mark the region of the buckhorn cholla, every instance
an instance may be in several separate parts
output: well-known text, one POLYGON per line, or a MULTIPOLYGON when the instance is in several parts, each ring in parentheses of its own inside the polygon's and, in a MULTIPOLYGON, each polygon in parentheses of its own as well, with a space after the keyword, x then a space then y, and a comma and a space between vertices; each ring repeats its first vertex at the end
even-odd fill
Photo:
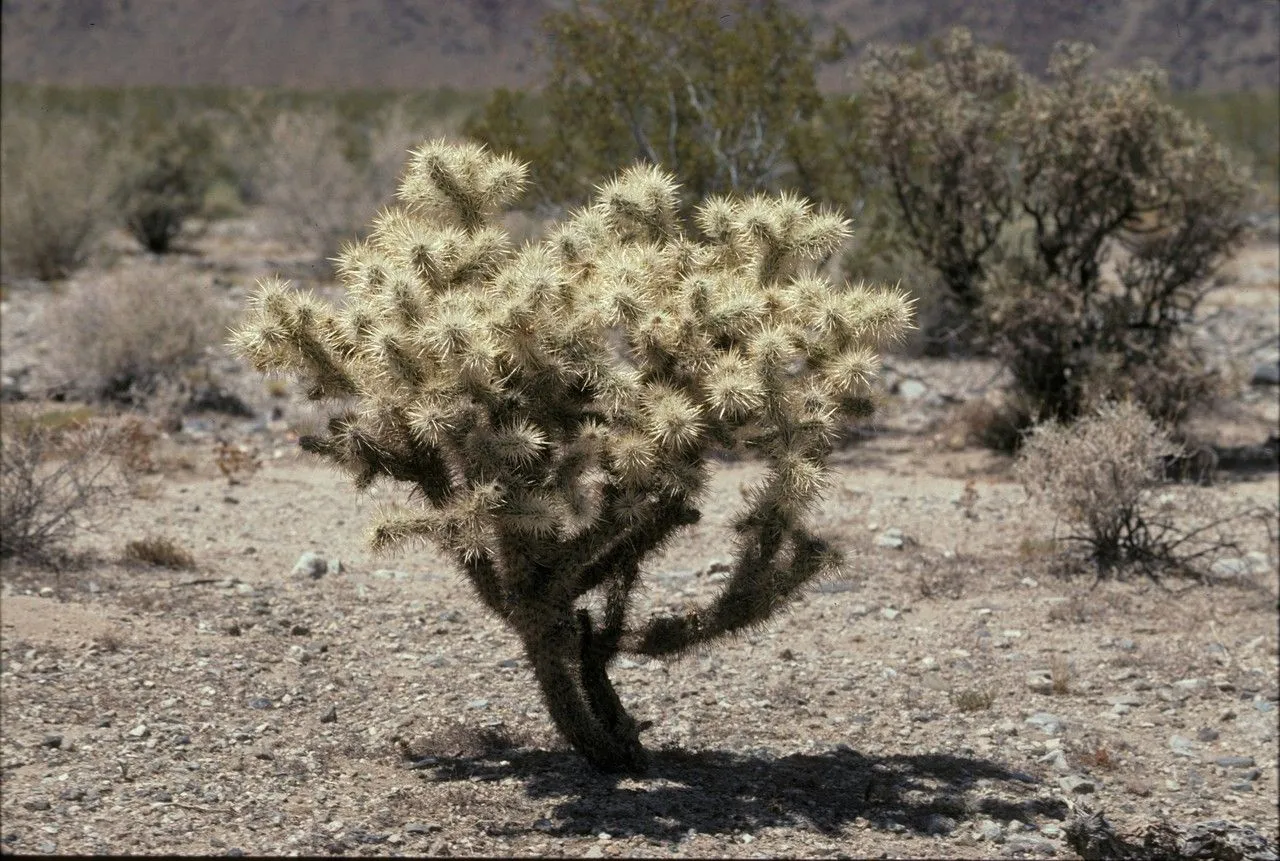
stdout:
POLYGON ((414 506, 382 515, 372 529, 372 545, 383 549, 412 538, 429 539, 456 559, 481 601, 519 635, 551 716, 567 741, 602 770, 640 772, 646 766, 640 724, 625 711, 606 673, 616 655, 674 656, 765 622, 807 583, 836 569, 839 554, 805 525, 828 476, 826 457, 843 420, 870 412, 878 347, 910 327, 910 302, 898 291, 832 284, 805 266, 832 253, 850 234, 847 221, 793 196, 709 199, 694 214, 699 240, 681 224, 675 179, 650 165, 629 168, 540 243, 513 249, 492 216, 524 188, 525 166, 472 145, 434 141, 414 151, 397 196, 402 204, 379 215, 368 240, 344 250, 337 268, 348 298, 339 310, 273 279, 261 284, 234 346, 262 372, 283 372, 306 382, 310 398, 343 404, 324 435, 304 438, 301 446, 346 468, 361 489, 384 477, 412 485, 414 506), (642 563, 683 527, 697 522, 709 475, 708 452, 745 448, 767 466, 731 522, 737 542, 730 576, 710 606, 682 614, 635 619, 629 605, 642 576, 642 563), (584 608, 591 592, 602 610, 584 608))

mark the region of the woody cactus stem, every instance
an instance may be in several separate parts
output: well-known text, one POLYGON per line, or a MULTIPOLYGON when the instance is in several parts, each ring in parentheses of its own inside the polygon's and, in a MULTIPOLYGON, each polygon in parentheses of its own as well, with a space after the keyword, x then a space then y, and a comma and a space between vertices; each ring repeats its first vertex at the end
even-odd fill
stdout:
POLYGON ((416 538, 431 540, 455 558, 482 602, 520 635, 553 721, 568 741, 602 770, 642 771, 641 725, 627 714, 606 673, 616 654, 671 656, 764 622, 809 582, 836 567, 839 555, 805 525, 827 477, 826 455, 843 419, 869 412, 879 346, 908 329, 911 305, 900 292, 861 285, 834 286, 805 267, 833 252, 848 236, 848 222, 792 196, 708 199, 695 213, 697 240, 678 215, 676 183, 660 169, 637 165, 600 188, 593 203, 573 214, 543 242, 514 249, 492 218, 524 186, 525 166, 477 147, 436 141, 416 149, 399 191, 400 206, 379 214, 367 241, 344 249, 338 264, 347 302, 337 309, 275 281, 262 283, 233 345, 262 372, 285 372, 305 382, 313 398, 343 402, 324 435, 302 439, 303 447, 347 469, 360 489, 387 478, 410 485, 412 506, 383 513, 371 532, 375 549, 416 538), (733 522, 738 547, 731 576, 712 605, 686 614, 636 619, 631 604, 646 558, 701 515, 697 506, 708 482, 708 451, 737 448, 756 454, 768 467, 733 522), (592 592, 600 596, 598 619, 581 606, 592 592))

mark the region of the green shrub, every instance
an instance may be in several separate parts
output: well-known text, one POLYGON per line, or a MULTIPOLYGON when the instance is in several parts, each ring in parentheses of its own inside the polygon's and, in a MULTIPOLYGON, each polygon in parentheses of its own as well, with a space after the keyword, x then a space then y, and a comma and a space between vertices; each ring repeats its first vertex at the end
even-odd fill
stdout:
POLYGON ((188 121, 177 125, 144 147, 120 187, 120 205, 126 228, 149 252, 165 254, 190 218, 202 212, 206 195, 216 173, 216 157, 213 134, 205 121, 188 121))
POLYGON ((1184 333, 1217 268, 1243 237, 1247 176, 1205 130, 1168 103, 1163 75, 1153 67, 1097 78, 1086 73, 1093 49, 1065 42, 1056 47, 1044 82, 1018 70, 1009 54, 979 47, 960 29, 938 45, 931 58, 906 48, 873 53, 862 74, 870 170, 892 190, 894 228, 935 272, 958 316, 979 321, 987 344, 1007 363, 1033 415, 1070 420, 1109 398, 1134 397, 1161 420, 1176 422, 1214 387, 1184 333))
POLYGON ((594 179, 640 159, 673 172, 682 184, 686 204, 710 194, 775 189, 795 179, 797 157, 813 147, 804 143, 822 103, 814 76, 822 56, 815 49, 808 24, 775 0, 720 5, 694 0, 598 0, 548 15, 544 22, 551 60, 550 82, 538 96, 499 90, 463 131, 498 150, 513 152, 530 163, 539 203, 578 203, 590 195, 594 179))
POLYGON ((802 588, 837 564, 837 551, 811 532, 806 520, 827 479, 827 454, 845 416, 867 414, 879 347, 908 327, 910 304, 898 293, 859 285, 839 289, 809 269, 847 237, 848 222, 792 196, 707 199, 693 217, 703 241, 691 239, 672 176, 648 165, 627 169, 539 244, 513 249, 493 216, 524 187, 525 166, 477 148, 435 142, 417 149, 398 193, 403 206, 380 214, 367 241, 347 249, 338 264, 348 303, 340 311, 275 281, 263 284, 234 343, 259 370, 291 373, 317 399, 343 403, 324 436, 305 438, 303 447, 347 468, 360 488, 386 477, 409 485, 418 505, 383 516, 371 533, 376 548, 427 538, 451 554, 485 604, 519 635, 554 722, 571 744, 604 770, 639 770, 645 763, 640 724, 626 713, 606 673, 617 654, 678 655, 766 621, 802 588), (642 578, 641 564, 682 528, 698 521, 709 476, 709 453, 745 448, 768 464, 733 523, 738 548, 730 576, 712 605, 686 613, 637 620, 628 609, 642 578))

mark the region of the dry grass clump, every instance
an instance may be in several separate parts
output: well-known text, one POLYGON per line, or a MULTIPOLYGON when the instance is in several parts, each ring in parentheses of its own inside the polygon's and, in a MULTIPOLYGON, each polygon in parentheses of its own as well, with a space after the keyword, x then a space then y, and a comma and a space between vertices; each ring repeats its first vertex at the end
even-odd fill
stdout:
POLYGON ((117 460, 111 453, 119 432, 104 422, 88 422, 62 426, 43 424, 34 415, 16 410, 6 410, 0 425, 0 559, 14 559, 43 564, 58 562, 75 533, 93 526, 106 505, 120 496, 128 487, 117 460))
POLYGON ((57 370, 64 383, 74 392, 93 399, 137 403, 156 393, 165 382, 179 382, 183 373, 200 365, 224 338, 229 316, 207 284, 168 267, 144 267, 97 278, 73 285, 50 316, 54 330, 48 333, 51 341, 60 345, 57 370))
POLYGON ((993 690, 973 688, 952 692, 950 699, 954 707, 961 712, 971 712, 988 710, 993 706, 996 697, 993 690))
POLYGON ((1223 512, 1181 489, 1164 484, 1164 465, 1179 456, 1180 450, 1140 407, 1128 402, 1106 405, 1070 426, 1050 422, 1036 427, 1028 438, 1014 471, 1030 497, 1047 505, 1069 531, 1058 538, 1085 550, 1099 577, 1137 570, 1157 580, 1168 572, 1200 579, 1207 578, 1215 561, 1244 552, 1230 529, 1247 526, 1257 513, 1254 508, 1223 512))
POLYGON ((31 277, 46 280, 62 279, 85 263, 110 216, 111 200, 119 178, 119 164, 105 144, 105 136, 85 121, 69 116, 41 116, 10 110, 4 115, 4 132, 0 139, 0 256, 0 268, 4 278, 31 277))
POLYGON ((126 562, 134 563, 177 570, 187 570, 195 567, 195 560, 191 553, 174 540, 163 536, 149 536, 144 538, 130 541, 125 546, 123 557, 126 562))

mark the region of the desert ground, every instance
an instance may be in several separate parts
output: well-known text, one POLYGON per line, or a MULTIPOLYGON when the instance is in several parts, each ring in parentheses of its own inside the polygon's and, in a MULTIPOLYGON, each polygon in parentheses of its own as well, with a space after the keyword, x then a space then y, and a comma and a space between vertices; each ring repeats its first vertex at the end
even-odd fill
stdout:
MULTIPOLYGON (((150 469, 58 567, 7 563, 0 612, 0 850, 24 853, 118 853, 714 857, 1074 857, 1063 831, 1079 802, 1103 811, 1119 830, 1134 833, 1152 823, 1230 819, 1277 840, 1277 549, 1274 524, 1241 523, 1242 557, 1213 583, 1139 577, 1100 580, 1063 562, 1053 515, 1029 501, 1005 456, 978 446, 964 415, 1004 383, 989 361, 886 357, 884 410, 834 454, 835 478, 818 523, 848 554, 844 576, 813 587, 767 629, 677 662, 619 660, 611 671, 628 710, 655 725, 643 736, 654 762, 644 778, 600 775, 557 738, 515 637, 484 612, 447 560, 428 548, 377 558, 365 545, 366 520, 381 503, 401 498, 390 484, 358 496, 346 478, 297 450, 297 435, 318 420, 297 391, 263 381, 220 351, 208 359, 221 384, 251 408, 252 417, 195 411, 157 429, 150 469), (130 561, 127 543, 157 536, 188 550, 195 564, 174 570, 130 561)), ((1275 384, 1254 380, 1254 369, 1274 362, 1280 325, 1280 257, 1274 237, 1257 239, 1228 267, 1199 332, 1237 385, 1192 424, 1205 441, 1232 447, 1264 440, 1280 420, 1275 384)), ((122 238, 108 267, 117 278, 154 271, 202 283, 229 309, 242 308, 255 279, 279 270, 307 284, 317 271, 250 217, 219 222, 163 260, 132 250, 122 238)), ((704 602, 716 591, 730 545, 724 525, 757 465, 719 461, 702 520, 648 566, 640 612, 704 602)), ((72 410, 73 402, 43 402, 58 345, 59 288, 16 282, 4 290, 0 356, 8 390, 29 409, 72 410)), ((1277 472, 1219 469, 1211 484, 1177 488, 1218 509, 1277 501, 1277 472)), ((102 266, 74 275, 76 282, 104 277, 102 266)))

